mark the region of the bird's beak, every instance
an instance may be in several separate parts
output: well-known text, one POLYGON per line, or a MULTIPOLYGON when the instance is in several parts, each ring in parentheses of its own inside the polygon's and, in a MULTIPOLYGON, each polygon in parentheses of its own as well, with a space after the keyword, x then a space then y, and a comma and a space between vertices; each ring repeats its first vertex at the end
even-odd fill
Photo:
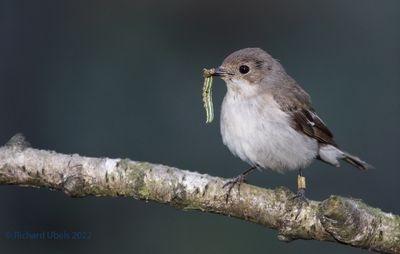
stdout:
POLYGON ((209 76, 219 77, 223 77, 227 75, 228 74, 229 74, 224 68, 220 66, 220 67, 210 69, 206 70, 205 69, 205 74, 209 76))
POLYGON ((227 72, 224 68, 220 66, 221 67, 219 67, 212 69, 214 70, 214 74, 213 72, 212 76, 222 77, 226 75, 227 73, 227 72))

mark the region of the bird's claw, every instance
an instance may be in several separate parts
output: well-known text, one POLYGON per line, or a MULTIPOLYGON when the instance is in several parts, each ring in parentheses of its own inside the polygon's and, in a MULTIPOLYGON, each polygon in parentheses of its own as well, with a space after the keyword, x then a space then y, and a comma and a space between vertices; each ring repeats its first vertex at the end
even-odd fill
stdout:
POLYGON ((303 203, 309 204, 309 202, 305 195, 305 189, 303 188, 299 188, 297 192, 291 199, 292 200, 297 199, 301 201, 303 203))
POLYGON ((240 197, 240 188, 242 183, 246 183, 246 179, 244 175, 242 174, 236 177, 231 180, 230 180, 223 185, 223 188, 228 187, 228 189, 226 195, 226 203, 228 203, 229 197, 233 188, 237 183, 238 189, 238 194, 240 197))
POLYGON ((303 204, 309 204, 309 202, 305 195, 305 188, 299 188, 297 192, 291 199, 292 200, 298 199, 300 201, 297 205, 298 212, 295 218, 297 221, 297 219, 301 212, 303 207, 303 204))

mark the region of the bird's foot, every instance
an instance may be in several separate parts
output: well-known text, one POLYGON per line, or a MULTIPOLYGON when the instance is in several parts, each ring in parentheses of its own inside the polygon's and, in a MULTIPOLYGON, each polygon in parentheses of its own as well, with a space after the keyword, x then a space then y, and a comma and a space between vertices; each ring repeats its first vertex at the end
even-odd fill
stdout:
POLYGON ((298 199, 300 202, 297 203, 297 210, 298 208, 297 214, 295 218, 297 220, 302 210, 304 204, 309 204, 309 202, 305 195, 305 188, 299 188, 297 192, 291 199, 292 200, 298 199))
POLYGON ((301 201, 303 203, 309 204, 309 202, 305 195, 305 188, 299 188, 296 194, 291 198, 292 200, 297 199, 301 201))
POLYGON ((223 185, 223 188, 228 187, 226 194, 226 203, 228 203, 229 197, 233 188, 237 183, 238 193, 239 197, 240 195, 240 190, 241 184, 246 182, 246 175, 242 174, 240 174, 240 175, 236 177, 231 180, 230 180, 223 185))

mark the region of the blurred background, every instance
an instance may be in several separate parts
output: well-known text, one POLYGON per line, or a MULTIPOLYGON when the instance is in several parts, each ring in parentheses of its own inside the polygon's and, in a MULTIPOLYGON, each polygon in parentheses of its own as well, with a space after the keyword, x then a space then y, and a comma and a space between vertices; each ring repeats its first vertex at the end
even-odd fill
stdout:
MULTIPOLYGON (((201 93, 203 83, 202 68, 218 66, 229 53, 244 47, 261 47, 275 57, 312 97, 314 106, 333 132, 342 148, 359 156, 376 167, 366 172, 360 172, 347 165, 336 168, 315 161, 306 171, 309 199, 322 200, 333 194, 356 197, 385 211, 400 214, 400 171, 398 167, 400 135, 400 1, 352 0, 320 1, 316 0, 220 1, 131 1, 125 0, 51 1, 8 1, 0 0, 0 118, 0 141, 2 145, 17 132, 23 132, 34 147, 54 150, 61 153, 77 153, 87 156, 125 158, 169 165, 222 177, 234 177, 247 168, 246 164, 234 157, 222 143, 219 131, 219 110, 226 88, 222 80, 215 80, 213 92, 216 118, 212 124, 206 125, 201 93)), ((59 192, 40 189, 0 186, 0 253, 7 253, 187 253, 339 253, 367 253, 362 250, 331 243, 301 240, 286 244, 275 239, 277 232, 254 224, 213 214, 180 211, 168 206, 126 198, 92 197, 72 199, 59 192), (92 233, 92 240, 35 240, 9 240, 3 234, 11 231, 83 231, 92 233)), ((250 183, 269 188, 283 185, 296 190, 296 171, 283 174, 267 171, 254 173, 249 179, 250 183)))

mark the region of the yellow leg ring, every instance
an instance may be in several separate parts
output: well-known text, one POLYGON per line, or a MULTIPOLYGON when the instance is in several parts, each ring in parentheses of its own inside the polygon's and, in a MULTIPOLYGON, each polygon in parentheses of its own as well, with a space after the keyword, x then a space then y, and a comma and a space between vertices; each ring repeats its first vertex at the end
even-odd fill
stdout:
POLYGON ((298 175, 297 183, 298 185, 298 189, 306 189, 306 180, 304 176, 302 176, 298 175))

